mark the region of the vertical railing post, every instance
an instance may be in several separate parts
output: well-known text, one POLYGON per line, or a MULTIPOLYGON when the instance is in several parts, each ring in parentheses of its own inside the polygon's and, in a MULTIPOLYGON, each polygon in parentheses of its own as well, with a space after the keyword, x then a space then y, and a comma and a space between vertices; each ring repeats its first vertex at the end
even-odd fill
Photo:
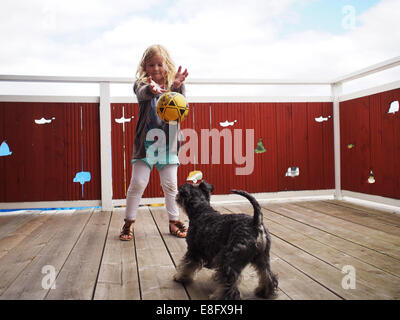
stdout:
POLYGON ((100 85, 100 143, 101 177, 101 191, 102 211, 112 211, 112 197, 113 193, 112 186, 112 160, 111 137, 111 117, 110 82, 101 82, 100 85))
POLYGON ((334 198, 338 200, 342 200, 341 183, 341 163, 340 140, 340 96, 342 93, 342 83, 338 82, 340 83, 335 83, 331 84, 331 91, 333 102, 333 118, 334 140, 334 160, 335 182, 335 189, 334 198))

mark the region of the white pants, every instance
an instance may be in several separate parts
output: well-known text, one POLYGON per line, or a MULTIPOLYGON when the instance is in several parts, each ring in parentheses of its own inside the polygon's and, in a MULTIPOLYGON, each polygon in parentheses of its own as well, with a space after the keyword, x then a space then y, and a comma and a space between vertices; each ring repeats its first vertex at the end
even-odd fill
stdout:
MULTIPOLYGON (((144 191, 148 184, 151 170, 149 166, 144 161, 138 160, 133 163, 132 168, 132 175, 126 198, 127 205, 126 209, 125 218, 129 220, 135 220, 140 201, 144 191)), ((178 220, 179 216, 179 209, 176 203, 175 199, 177 192, 177 171, 178 165, 174 164, 165 165, 159 172, 161 184, 162 186, 165 198, 165 203, 169 218, 169 220, 178 220)))

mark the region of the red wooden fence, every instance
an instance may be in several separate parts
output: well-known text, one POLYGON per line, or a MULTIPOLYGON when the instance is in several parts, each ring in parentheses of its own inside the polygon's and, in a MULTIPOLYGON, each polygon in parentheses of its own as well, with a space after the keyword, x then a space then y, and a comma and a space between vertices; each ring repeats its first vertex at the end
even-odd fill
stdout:
POLYGON ((388 113, 391 101, 400 101, 400 89, 385 92, 342 102, 340 106, 341 148, 341 171, 342 189, 393 198, 400 200, 400 112, 388 113), (368 183, 371 170, 375 179, 375 183, 368 183))
MULTIPOLYGON (((191 170, 201 170, 204 178, 215 185, 215 194, 229 193, 231 188, 244 189, 250 192, 271 192, 295 190, 334 189, 333 104, 329 103, 307 103, 191 103, 189 116, 182 124, 182 129, 191 128, 196 131, 199 141, 196 163, 181 165, 178 171, 178 184, 184 183, 191 170), (220 142, 221 163, 212 163, 212 154, 208 158, 210 163, 206 164, 201 161, 206 155, 202 155, 201 146, 205 142, 201 135, 201 129, 229 130, 234 141, 234 129, 242 129, 242 156, 246 151, 245 129, 254 129, 254 139, 253 143, 254 169, 250 175, 236 175, 235 170, 245 166, 236 162, 232 152, 232 164, 224 164, 224 138, 220 142), (299 168, 299 175, 295 177, 286 176, 286 172, 293 167, 299 168), (258 153, 254 152, 259 142, 264 146, 265 152, 258 153), (233 125, 224 127, 220 125, 226 121, 233 125)), ((59 200, 97 200, 101 198, 100 181, 99 103, 64 103, 0 102, 0 145, 9 147, 10 152, 0 157, 0 202, 54 201, 59 200), (84 175, 78 180, 79 173, 90 173, 89 179, 84 175)), ((342 102, 340 108, 342 189, 400 199, 400 112, 388 113, 390 101, 400 100, 400 88, 365 97, 342 102), (367 182, 371 170, 376 181, 373 185, 367 182)), ((125 199, 131 176, 131 159, 134 133, 138 114, 138 105, 134 103, 111 103, 112 139, 113 199, 125 199)), ((154 170, 144 197, 163 197, 158 173, 154 170)), ((239 146, 232 143, 229 147, 231 152, 239 146)), ((213 146, 209 138, 210 150, 213 146)))
POLYGON ((0 202, 9 202, 52 201, 61 200, 91 200, 100 199, 100 180, 99 105, 95 103, 54 103, 0 102, 0 143, 7 145, 10 150, 10 155, 0 157, 0 202), (73 182, 79 172, 90 172, 91 180, 83 183, 73 182))
MULTIPOLYGON (((306 190, 329 189, 334 188, 334 173, 332 103, 192 103, 190 116, 182 123, 182 129, 191 128, 195 130, 199 139, 198 153, 196 157, 196 163, 181 165, 178 171, 178 184, 185 182, 189 172, 196 169, 202 171, 204 178, 215 185, 215 194, 227 194, 234 188, 246 189, 250 192, 271 192, 293 190, 306 190), (201 161, 204 157, 201 153, 201 144, 206 142, 201 140, 201 129, 232 130, 232 143, 234 138, 233 129, 242 129, 242 153, 245 157, 245 129, 254 129, 254 147, 252 151, 254 158, 254 171, 249 175, 236 175, 235 169, 245 165, 235 163, 235 159, 232 155, 232 164, 225 164, 224 151, 224 139, 220 139, 220 164, 212 163, 212 154, 208 155, 208 165, 201 161), (285 175, 289 167, 299 167, 300 175, 293 178, 285 175), (264 153, 253 152, 260 140, 266 149, 264 153), (223 127, 219 124, 226 121, 231 122, 233 126, 223 127), (318 122, 314 119, 322 116, 329 119, 323 122, 318 122)), ((134 129, 136 125, 137 104, 112 104, 113 188, 114 192, 113 199, 120 199, 125 198, 131 175, 131 159, 134 129), (125 132, 122 124, 114 121, 121 118, 124 110, 126 118, 134 116, 130 122, 125 122, 125 132), (125 153, 125 173, 123 169, 125 153), (125 147, 121 144, 125 140, 125 147)), ((163 196, 158 174, 155 169, 151 176, 149 185, 145 192, 144 197, 159 197, 163 196)), ((231 155, 238 146, 232 144, 230 148, 231 155)), ((212 151, 212 139, 209 138, 210 154, 212 151)))

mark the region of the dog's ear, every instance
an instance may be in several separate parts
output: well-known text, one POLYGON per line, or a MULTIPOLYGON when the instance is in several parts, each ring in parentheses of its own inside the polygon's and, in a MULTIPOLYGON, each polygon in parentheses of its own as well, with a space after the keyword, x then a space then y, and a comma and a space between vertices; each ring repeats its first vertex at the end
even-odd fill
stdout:
POLYGON ((202 191, 203 189, 203 192, 205 192, 209 194, 210 193, 214 191, 214 187, 213 185, 208 183, 204 180, 200 183, 200 185, 199 186, 202 191))
POLYGON ((179 194, 180 194, 184 197, 188 197, 190 193, 189 191, 189 187, 188 184, 184 184, 180 186, 178 192, 179 190, 179 194))

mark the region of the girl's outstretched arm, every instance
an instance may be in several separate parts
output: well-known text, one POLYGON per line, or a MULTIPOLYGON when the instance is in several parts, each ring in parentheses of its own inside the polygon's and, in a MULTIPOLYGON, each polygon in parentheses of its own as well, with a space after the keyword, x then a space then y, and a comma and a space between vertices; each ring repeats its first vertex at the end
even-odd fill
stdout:
POLYGON ((149 76, 148 84, 139 83, 137 80, 134 85, 134 93, 136 94, 138 101, 144 101, 153 99, 155 95, 165 92, 167 91, 163 89, 161 89, 149 76))
POLYGON ((148 79, 148 83, 150 91, 154 94, 160 94, 165 92, 168 90, 163 89, 154 81, 153 81, 151 76, 149 76, 148 79))

